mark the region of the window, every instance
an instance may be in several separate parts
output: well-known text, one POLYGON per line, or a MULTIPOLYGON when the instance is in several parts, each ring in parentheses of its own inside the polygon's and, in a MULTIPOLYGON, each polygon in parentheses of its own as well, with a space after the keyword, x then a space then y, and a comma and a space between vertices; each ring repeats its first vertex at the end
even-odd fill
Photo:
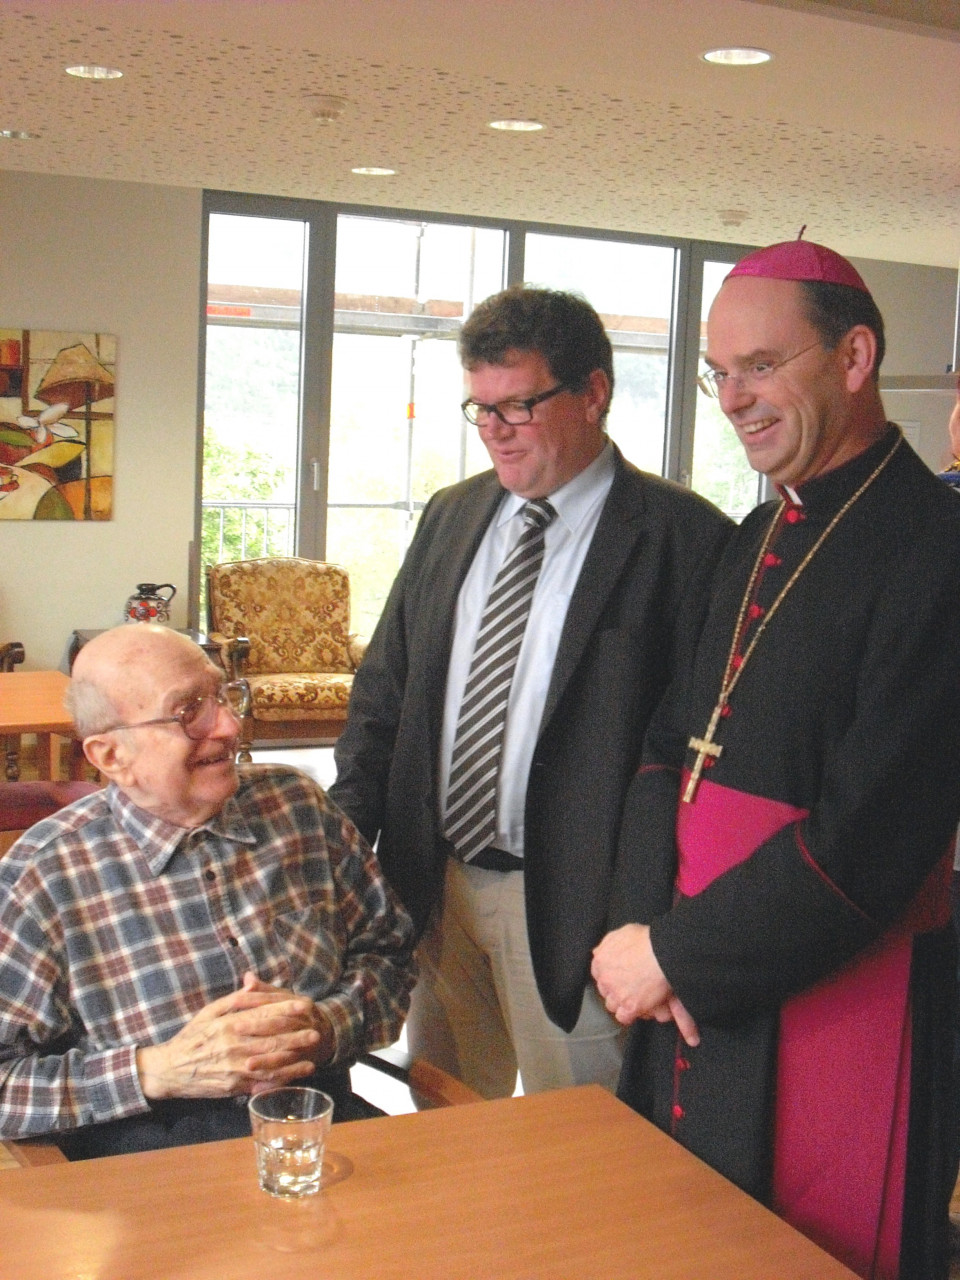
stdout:
POLYGON ((675 249, 629 242, 529 233, 525 237, 524 279, 530 283, 581 293, 601 315, 614 349, 615 390, 608 421, 608 433, 630 460, 643 469, 661 475, 664 466, 669 348, 674 306, 675 249))
MULTIPOLYGON (((351 572, 353 630, 370 634, 430 494, 490 465, 478 434, 462 417, 463 377, 455 347, 459 328, 475 304, 516 279, 581 292, 602 315, 613 345, 616 387, 607 429, 629 460, 646 470, 683 479, 738 519, 755 504, 759 484, 716 403, 693 395, 705 315, 727 268, 725 246, 462 219, 400 211, 377 212, 316 202, 207 193, 208 232, 203 414, 204 479, 197 537, 200 562, 292 553, 339 562, 351 572)), ((201 568, 191 620, 203 616, 201 568)))
POLYGON ((433 492, 489 465, 476 432, 459 413, 463 380, 455 343, 459 328, 476 303, 504 286, 506 236, 504 231, 466 226, 340 215, 337 227, 334 329, 326 556, 350 570, 354 629, 367 635, 375 624, 425 502, 433 492))
POLYGON ((302 221, 216 215, 210 217, 207 281, 201 555, 203 565, 232 559, 293 554, 295 548, 301 333, 301 304, 306 230, 302 221))
MULTIPOLYGON (((743 448, 716 400, 698 392, 695 402, 696 409, 692 477, 692 488, 708 498, 738 523, 758 503, 761 478, 748 464, 743 448)), ((703 269, 703 283, 700 304, 700 356, 705 349, 706 337, 706 319, 711 305, 730 267, 730 262, 705 261, 703 269)))

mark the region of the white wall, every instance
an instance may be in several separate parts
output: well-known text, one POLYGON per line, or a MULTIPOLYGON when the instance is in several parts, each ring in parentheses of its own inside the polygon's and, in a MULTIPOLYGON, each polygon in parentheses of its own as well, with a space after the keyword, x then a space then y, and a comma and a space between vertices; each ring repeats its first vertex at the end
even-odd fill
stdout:
POLYGON ((947 425, 955 399, 955 392, 938 390, 905 391, 883 391, 882 396, 888 418, 900 424, 908 441, 933 471, 943 470, 951 459, 947 425))
POLYGON ((111 522, 0 521, 0 640, 22 640, 27 650, 26 668, 57 667, 72 629, 107 627, 121 620, 124 602, 139 581, 172 582, 179 588, 171 619, 175 626, 186 626, 188 558, 194 519, 201 192, 192 190, 0 171, 0 326, 108 332, 118 337, 114 513, 111 522))

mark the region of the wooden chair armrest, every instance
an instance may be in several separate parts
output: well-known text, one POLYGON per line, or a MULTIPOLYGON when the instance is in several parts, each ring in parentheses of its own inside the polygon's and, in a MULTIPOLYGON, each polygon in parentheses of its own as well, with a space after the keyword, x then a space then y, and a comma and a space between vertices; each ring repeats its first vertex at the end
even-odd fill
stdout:
POLYGON ((415 1058, 394 1047, 359 1054, 358 1062, 406 1083, 414 1094, 424 1101, 434 1106, 461 1105, 483 1101, 481 1096, 462 1082, 422 1058, 415 1058))
POLYGON ((0 1151, 18 1167, 32 1167, 67 1162, 66 1157, 52 1138, 37 1138, 39 1139, 0 1140, 0 1151))
POLYGON ((15 665, 23 663, 25 658, 24 646, 19 642, 8 642, 0 645, 0 672, 10 672, 15 665))
POLYGON ((365 655, 369 642, 369 638, 355 633, 350 633, 347 638, 347 643, 348 655, 354 670, 358 669, 365 655))
POLYGON ((249 657, 250 647, 250 640, 245 636, 229 637, 219 632, 211 632, 208 636, 209 640, 217 645, 222 666, 231 680, 240 680, 244 678, 246 664, 249 657))

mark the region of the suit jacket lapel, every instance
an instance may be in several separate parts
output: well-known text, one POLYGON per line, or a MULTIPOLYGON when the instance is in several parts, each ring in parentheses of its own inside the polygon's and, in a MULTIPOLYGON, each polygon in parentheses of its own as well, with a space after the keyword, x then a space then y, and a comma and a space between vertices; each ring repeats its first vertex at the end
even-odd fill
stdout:
POLYGON ((642 479, 635 471, 628 471, 621 454, 616 450, 617 470, 570 602, 560 639, 540 726, 541 732, 554 712, 593 634, 603 610, 643 529, 645 518, 642 479))
POLYGON ((438 692, 429 699, 431 737, 438 743, 443 706, 443 691, 446 686, 458 594, 485 532, 504 494, 494 472, 478 477, 478 482, 453 509, 454 518, 449 529, 445 530, 443 543, 439 550, 443 563, 443 571, 432 575, 428 625, 425 634, 431 637, 426 663, 428 687, 438 692))

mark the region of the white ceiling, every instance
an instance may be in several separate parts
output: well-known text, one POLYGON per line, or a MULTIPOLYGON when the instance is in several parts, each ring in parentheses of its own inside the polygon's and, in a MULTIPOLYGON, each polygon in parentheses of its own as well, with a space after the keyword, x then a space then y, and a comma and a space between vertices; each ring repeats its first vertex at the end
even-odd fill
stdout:
POLYGON ((264 193, 751 243, 790 238, 806 223, 807 235, 853 255, 955 267, 960 259, 960 5, 953 0, 837 0, 483 0, 0 0, 0 128, 38 133, 32 141, 0 140, 0 181, 11 182, 17 170, 264 193), (699 54, 719 44, 753 44, 773 51, 773 62, 752 70, 705 65, 699 54), (117 66, 123 79, 95 84, 66 76, 64 66, 82 62, 117 66), (487 121, 514 116, 538 118, 547 128, 534 135, 496 134, 487 121), (346 100, 340 120, 325 125, 314 118, 314 97, 323 93, 346 100), (361 178, 350 173, 355 164, 397 168, 392 178, 361 178))

